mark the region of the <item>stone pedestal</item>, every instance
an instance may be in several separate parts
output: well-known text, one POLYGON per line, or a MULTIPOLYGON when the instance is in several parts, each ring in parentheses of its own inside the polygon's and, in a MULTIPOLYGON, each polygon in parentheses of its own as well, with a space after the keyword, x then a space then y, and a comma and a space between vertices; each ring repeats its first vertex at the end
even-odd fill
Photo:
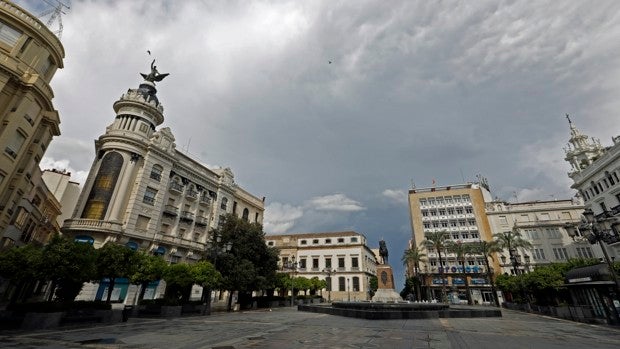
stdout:
POLYGON ((402 301, 401 296, 395 291, 393 273, 391 266, 385 264, 377 266, 378 289, 372 299, 372 301, 377 302, 395 302, 402 301))

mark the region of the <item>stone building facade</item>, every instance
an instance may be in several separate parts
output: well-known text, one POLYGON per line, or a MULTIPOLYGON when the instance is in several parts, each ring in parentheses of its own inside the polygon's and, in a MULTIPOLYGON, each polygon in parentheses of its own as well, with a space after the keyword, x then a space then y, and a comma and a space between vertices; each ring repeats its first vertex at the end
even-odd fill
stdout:
POLYGON ((45 242, 49 236, 38 232, 58 230, 58 225, 54 226, 58 210, 58 203, 49 192, 42 181, 39 163, 53 137, 60 134, 59 126, 60 120, 52 102, 54 95, 50 82, 56 71, 63 67, 64 49, 57 37, 41 22, 34 16, 11 2, 0 0, 0 122, 2 126, 0 130, 0 248, 24 244, 33 240, 45 242))

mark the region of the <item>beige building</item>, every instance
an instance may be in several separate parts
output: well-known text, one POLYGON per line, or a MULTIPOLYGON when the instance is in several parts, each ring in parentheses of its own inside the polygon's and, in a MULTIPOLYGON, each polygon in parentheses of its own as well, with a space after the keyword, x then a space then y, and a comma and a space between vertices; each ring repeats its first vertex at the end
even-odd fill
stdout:
POLYGON ((598 246, 591 246, 585 239, 573 239, 565 229, 566 225, 578 225, 584 207, 583 202, 580 198, 576 197, 570 200, 536 201, 531 202, 511 203, 497 201, 488 203, 486 211, 493 233, 500 233, 509 232, 515 229, 520 233, 522 238, 532 243, 532 250, 518 250, 516 256, 516 267, 511 260, 508 250, 503 252, 499 255, 499 261, 501 265, 501 273, 515 274, 515 266, 519 273, 528 272, 538 265, 560 262, 564 262, 572 258, 600 258, 602 254, 598 246))
MULTIPOLYGON (((16 230, 31 226, 21 227, 24 216, 20 207, 30 211, 38 211, 24 202, 27 198, 40 199, 42 204, 47 202, 47 194, 41 186, 39 163, 53 137, 59 135, 59 116, 52 103, 54 95, 49 84, 57 69, 63 67, 64 50, 59 40, 45 25, 23 9, 8 1, 0 0, 0 120, 2 125, 0 135, 0 247, 23 243, 25 239, 20 239, 16 230)), ((38 227, 42 227, 49 223, 46 219, 56 219, 56 215, 51 214, 56 208, 50 208, 50 217, 42 218, 34 213, 32 222, 38 227)))
POLYGON ((279 252, 279 267, 281 271, 289 273, 296 277, 304 277, 309 279, 316 277, 327 282, 327 288, 321 291, 324 298, 334 300, 369 300, 369 279, 376 274, 377 261, 375 255, 368 246, 367 238, 363 235, 352 231, 344 231, 342 232, 325 232, 279 235, 266 235, 265 239, 268 246, 277 248, 279 252))
MULTIPOLYGON (((446 292, 450 292, 453 302, 457 302, 456 295, 462 301, 467 299, 465 292, 465 281, 462 276, 462 270, 466 271, 472 299, 480 304, 493 302, 493 297, 490 283, 488 279, 485 258, 481 255, 467 255, 465 265, 461 265, 454 254, 441 251, 443 265, 440 265, 438 251, 431 249, 424 249, 420 244, 425 238, 425 233, 444 231, 448 232, 450 241, 460 241, 466 243, 492 240, 492 231, 486 216, 485 207, 486 203, 491 201, 491 197, 486 180, 479 183, 471 183, 439 187, 417 188, 409 190, 409 203, 413 240, 412 244, 421 248, 427 255, 426 260, 420 264, 420 271, 422 279, 423 293, 427 298, 441 299, 441 293, 445 283, 446 292), (446 278, 442 278, 442 272, 446 278)), ((494 271, 500 269, 496 259, 491 265, 494 271)), ((407 270, 408 275, 414 275, 414 270, 407 270)))

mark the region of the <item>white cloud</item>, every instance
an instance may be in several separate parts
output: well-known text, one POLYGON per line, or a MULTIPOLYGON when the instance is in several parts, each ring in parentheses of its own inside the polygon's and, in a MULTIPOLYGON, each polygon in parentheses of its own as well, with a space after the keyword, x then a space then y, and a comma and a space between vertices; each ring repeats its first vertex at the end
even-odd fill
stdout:
POLYGON ((60 170, 64 170, 70 173, 71 181, 76 182, 82 187, 88 175, 88 171, 80 170, 76 170, 70 165, 70 161, 67 159, 61 159, 57 160, 50 157, 44 157, 40 163, 40 168, 43 170, 49 170, 53 169, 60 170))
POLYGON ((330 195, 315 197, 307 202, 307 206, 315 210, 322 211, 334 211, 353 212, 365 210, 362 204, 354 200, 347 197, 343 194, 334 194, 330 195))
POLYGON ((282 234, 286 233, 294 226, 296 221, 304 215, 303 209, 301 207, 297 207, 287 204, 283 204, 276 202, 270 204, 265 208, 264 217, 264 229, 267 234, 282 234))
POLYGON ((407 204, 408 202, 408 194, 406 191, 400 190, 387 189, 382 192, 383 196, 391 200, 396 203, 401 204, 407 204))

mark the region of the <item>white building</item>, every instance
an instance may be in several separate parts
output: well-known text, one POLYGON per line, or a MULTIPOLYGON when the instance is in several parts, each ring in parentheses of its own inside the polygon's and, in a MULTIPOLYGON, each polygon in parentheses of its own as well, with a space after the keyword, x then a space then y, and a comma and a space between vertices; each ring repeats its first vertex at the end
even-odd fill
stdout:
MULTIPOLYGON (((152 65, 152 74, 143 74, 144 80, 137 89, 130 89, 112 105, 116 114, 113 121, 95 143, 95 157, 72 217, 64 222, 62 233, 77 240, 92 243, 97 249, 109 241, 162 256, 171 263, 198 261, 204 256, 211 229, 216 227, 224 213, 233 213, 245 220, 262 223, 265 200, 250 194, 235 183, 233 172, 229 169, 212 169, 176 149, 175 138, 168 127, 157 129, 164 121, 163 107, 156 96, 155 81, 161 80, 163 75, 154 70, 152 65)), ((124 299, 127 291, 127 284, 119 283, 118 298, 124 299)), ((97 299, 102 295, 105 284, 97 290, 97 299)))
POLYGON ((42 173, 42 178, 46 185, 59 202, 61 207, 61 213, 56 220, 59 226, 62 226, 64 220, 70 218, 75 208, 80 192, 79 183, 71 181, 71 173, 69 172, 52 169, 53 170, 44 170, 42 173))
POLYGON ((322 292, 324 298, 334 300, 369 300, 369 279, 376 274, 377 259, 367 244, 367 240, 364 235, 351 231, 343 232, 326 232, 278 235, 266 235, 265 239, 268 246, 277 248, 279 252, 279 267, 282 271, 290 273, 296 277, 304 277, 309 279, 316 277, 327 282, 327 288, 322 292))
POLYGON ((569 123, 571 136, 567 147, 565 160, 570 163, 572 168, 568 175, 574 182, 571 187, 577 190, 585 202, 585 208, 592 210, 598 220, 605 221, 608 229, 609 237, 606 241, 608 254, 613 258, 620 258, 620 136, 613 137, 611 146, 603 147, 599 140, 582 135, 569 119, 569 123))
MULTIPOLYGON (((592 246, 586 241, 582 239, 573 240, 565 229, 566 225, 578 225, 584 207, 581 199, 576 197, 571 200, 537 201, 529 202, 511 203, 500 201, 491 202, 486 204, 486 212, 493 234, 509 232, 516 228, 520 232, 521 237, 532 244, 532 249, 518 252, 516 256, 520 273, 531 271, 535 266, 558 262, 565 262, 571 258, 598 258, 603 256, 599 246, 592 246)), ((514 274, 514 269, 508 251, 499 254, 501 273, 514 274)))

